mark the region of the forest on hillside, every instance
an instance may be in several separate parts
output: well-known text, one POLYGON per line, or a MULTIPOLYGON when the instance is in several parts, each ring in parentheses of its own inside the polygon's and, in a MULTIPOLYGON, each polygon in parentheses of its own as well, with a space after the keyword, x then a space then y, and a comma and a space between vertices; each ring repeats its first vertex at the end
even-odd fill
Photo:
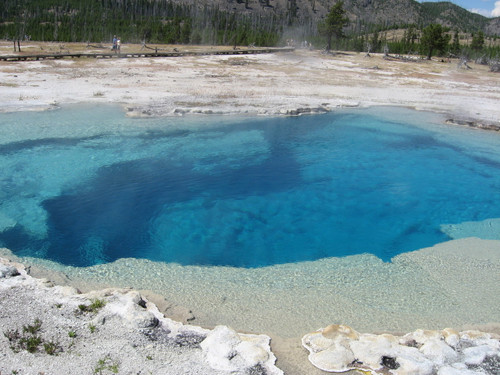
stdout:
POLYGON ((127 42, 180 43, 206 44, 275 45, 278 41, 282 24, 276 17, 256 14, 242 14, 223 12, 216 7, 208 6, 200 7, 193 5, 176 3, 170 0, 93 0, 87 1, 73 0, 3 0, 3 6, 0 12, 0 39, 27 39, 44 41, 81 42, 97 42, 110 41, 116 34, 127 42))
MULTIPOLYGON (((259 4, 259 10, 248 6, 248 0, 227 0, 245 10, 232 11, 218 7, 223 3, 215 1, 206 3, 166 0, 3 0, 3 5, 0 9, 0 38, 12 40, 36 40, 43 41, 109 43, 116 34, 125 43, 141 43, 272 46, 283 45, 293 40, 298 43, 306 40, 313 43, 317 48, 324 48, 327 39, 320 29, 325 18, 318 13, 309 18, 304 11, 299 9, 301 0, 286 0, 286 5, 277 10, 277 0, 252 0, 252 4, 259 4)), ((335 38, 333 48, 362 52, 425 53, 420 37, 425 27, 435 19, 442 21, 450 43, 435 52, 441 55, 458 54, 462 48, 468 48, 468 53, 485 53, 489 56, 500 55, 496 36, 486 36, 481 30, 487 18, 477 15, 472 15, 462 8, 445 3, 429 3, 422 6, 426 13, 416 23, 400 25, 384 21, 380 24, 371 23, 359 17, 352 19, 353 1, 346 0, 344 8, 350 19, 345 25, 342 38, 335 38), (396 39, 387 37, 389 31, 398 29, 405 31, 396 39), (469 48, 470 41, 476 37, 476 48, 469 48), (461 28, 453 26, 453 20, 460 20, 461 28)), ((378 0, 377 6, 384 6, 385 13, 392 0, 378 0)), ((316 7, 316 0, 312 0, 312 8, 316 7)))

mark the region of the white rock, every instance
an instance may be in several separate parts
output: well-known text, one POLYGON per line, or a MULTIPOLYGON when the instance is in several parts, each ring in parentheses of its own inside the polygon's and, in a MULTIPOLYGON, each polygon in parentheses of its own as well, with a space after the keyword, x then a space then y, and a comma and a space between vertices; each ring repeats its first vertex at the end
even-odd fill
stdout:
POLYGON ((315 353, 310 353, 309 357, 308 357, 311 363, 318 368, 324 371, 337 372, 343 372, 347 371, 352 368, 350 365, 355 359, 352 351, 342 346, 339 346, 334 348, 315 353))
POLYGON ((142 299, 137 291, 133 291, 125 292, 118 290, 112 292, 112 297, 108 299, 106 304, 96 319, 99 320, 105 319, 110 316, 119 316, 132 327, 140 329, 156 327, 158 325, 159 321, 156 315, 138 304, 142 299))
POLYGON ((460 333, 460 338, 463 340, 472 340, 470 341, 489 339, 491 338, 491 334, 483 332, 476 330, 468 330, 460 333))
POLYGON ((449 328, 447 328, 442 331, 442 333, 446 343, 450 346, 455 348, 458 344, 460 340, 459 332, 449 328))
POLYGON ((364 371, 368 368, 374 373, 390 373, 394 375, 484 375, 485 372, 470 370, 467 365, 480 365, 487 357, 500 356, 500 341, 497 336, 477 331, 470 331, 459 333, 451 329, 447 329, 440 331, 418 330, 400 337, 387 334, 378 335, 370 334, 360 334, 346 326, 333 325, 316 332, 305 335, 302 340, 302 344, 310 352, 309 359, 312 364, 324 371, 339 372, 355 369, 359 369, 364 371), (462 346, 467 348, 461 351, 462 346))
POLYGON ((417 344, 422 345, 430 339, 441 339, 443 336, 440 331, 426 330, 419 329, 411 333, 405 334, 399 342, 404 345, 408 345, 412 342, 416 342, 417 344))
POLYGON ((334 340, 324 337, 321 332, 315 332, 317 333, 312 333, 303 337, 303 346, 309 350, 313 352, 318 352, 329 349, 331 347, 335 344, 334 340))
POLYGON ((354 330, 349 326, 332 324, 322 329, 304 336, 301 344, 311 352, 317 352, 341 346, 348 348, 351 340, 357 340, 359 337, 359 333, 354 330))
POLYGON ((200 345, 206 355, 207 361, 212 368, 219 370, 231 371, 234 369, 234 365, 230 362, 236 355, 235 347, 241 342, 241 340, 236 332, 227 326, 216 326, 213 331, 209 333, 204 341, 200 345))
POLYGON ((396 357, 396 349, 398 344, 393 335, 383 335, 379 336, 377 335, 363 334, 358 341, 353 341, 350 343, 350 347, 355 357, 364 364, 375 370, 381 368, 382 358, 383 356, 396 357))
POLYGON ((356 340, 359 338, 360 334, 349 326, 332 324, 321 330, 320 330, 323 336, 338 342, 349 340, 356 340))
POLYGON ((484 360, 486 356, 493 356, 498 354, 498 352, 488 345, 481 345, 479 346, 475 346, 467 348, 462 351, 464 358, 464 362, 468 365, 477 365, 481 364, 484 360))
POLYGON ((205 355, 206 360, 212 369, 231 372, 240 372, 249 371, 257 366, 265 368, 266 374, 275 375, 283 375, 283 372, 274 365, 276 360, 275 356, 271 353, 269 344, 270 338, 264 335, 255 335, 239 334, 228 326, 218 326, 210 331, 200 345, 205 355))
POLYGON ((421 346, 419 350, 429 359, 439 366, 442 366, 446 364, 453 363, 458 359, 458 353, 452 348, 443 340, 430 339, 421 346))
POLYGON ((397 351, 396 360, 400 366, 397 370, 392 372, 399 375, 429 375, 434 373, 434 363, 429 359, 424 356, 418 349, 411 347, 404 346, 400 346, 397 351))
POLYGON ((438 370, 437 375, 484 375, 484 373, 471 370, 466 367, 452 366, 448 365, 442 367, 438 370))
POLYGON ((6 278, 15 276, 19 275, 19 272, 16 267, 13 266, 0 263, 0 278, 6 278))
POLYGON ((236 347, 236 351, 243 359, 246 363, 250 364, 254 364, 254 366, 260 363, 264 363, 268 360, 269 356, 266 350, 260 346, 255 344, 256 343, 251 341, 243 339, 236 347))

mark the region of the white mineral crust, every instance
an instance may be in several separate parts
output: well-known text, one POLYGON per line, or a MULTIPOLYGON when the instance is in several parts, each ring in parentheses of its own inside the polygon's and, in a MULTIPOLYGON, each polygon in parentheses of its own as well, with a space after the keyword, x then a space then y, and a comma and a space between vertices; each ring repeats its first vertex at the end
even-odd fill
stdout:
POLYGON ((500 338, 494 335, 477 331, 467 331, 460 333, 447 329, 441 331, 419 330, 400 337, 387 334, 378 335, 370 334, 359 334, 350 327, 339 325, 332 325, 304 336, 301 343, 310 353, 308 358, 313 365, 322 370, 332 372, 342 372, 354 369, 369 370, 376 374, 389 372, 395 375, 462 375, 493 374, 500 361, 500 338))

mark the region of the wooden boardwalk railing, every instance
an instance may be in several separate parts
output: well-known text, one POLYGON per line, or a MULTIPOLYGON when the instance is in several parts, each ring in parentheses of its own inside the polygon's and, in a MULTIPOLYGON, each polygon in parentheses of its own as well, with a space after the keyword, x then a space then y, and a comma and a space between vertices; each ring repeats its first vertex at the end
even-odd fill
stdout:
POLYGON ((263 48, 241 49, 215 50, 193 51, 178 51, 166 52, 162 51, 148 52, 122 52, 118 53, 106 52, 98 53, 94 52, 70 53, 34 54, 26 54, 22 53, 10 55, 0 55, 0 60, 7 61, 20 61, 35 60, 52 59, 75 58, 99 58, 103 59, 124 58, 141 58, 164 57, 198 56, 211 55, 233 55, 256 54, 260 54, 282 52, 290 52, 295 49, 291 47, 286 47, 282 48, 263 48))

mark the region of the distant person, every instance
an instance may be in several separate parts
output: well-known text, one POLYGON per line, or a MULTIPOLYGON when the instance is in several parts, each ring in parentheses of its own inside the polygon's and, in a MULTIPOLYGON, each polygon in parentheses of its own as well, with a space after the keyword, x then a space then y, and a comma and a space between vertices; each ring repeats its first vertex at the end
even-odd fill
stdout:
POLYGON ((114 35, 112 43, 112 50, 115 51, 115 54, 117 50, 117 46, 118 40, 116 36, 117 35, 114 35))
POLYGON ((118 37, 116 43, 116 48, 118 53, 120 53, 121 44, 121 40, 120 37, 118 37))

